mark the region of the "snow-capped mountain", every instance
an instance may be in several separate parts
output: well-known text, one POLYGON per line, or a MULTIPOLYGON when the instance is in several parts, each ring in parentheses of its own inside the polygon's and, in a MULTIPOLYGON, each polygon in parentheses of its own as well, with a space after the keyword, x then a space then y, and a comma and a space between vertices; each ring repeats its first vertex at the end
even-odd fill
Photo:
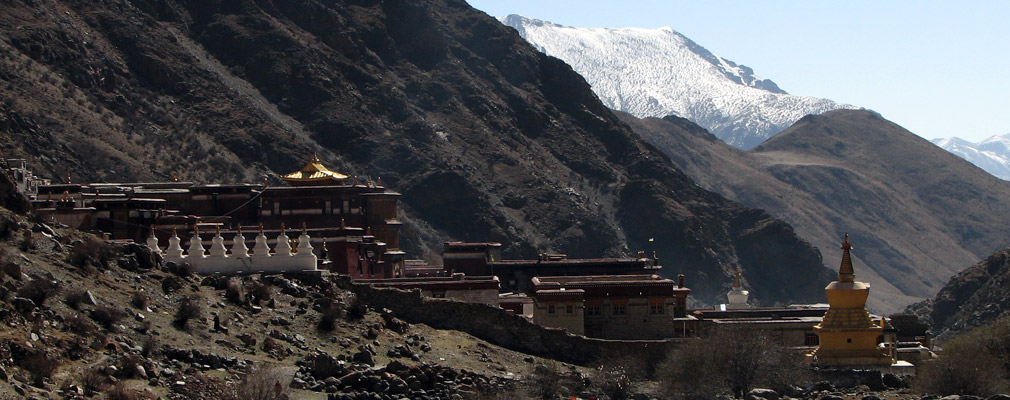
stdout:
POLYGON ((974 164, 980 168, 1001 179, 1010 180, 1010 133, 1000 136, 993 136, 976 144, 956 137, 933 139, 932 142, 938 146, 974 164))
POLYGON ((586 79, 600 99, 610 108, 627 112, 640 118, 676 115, 686 118, 705 128, 729 144, 745 149, 751 148, 783 130, 805 115, 822 113, 830 110, 856 107, 819 98, 789 95, 773 82, 756 76, 751 69, 715 55, 669 27, 655 29, 633 28, 573 28, 516 15, 498 18, 503 23, 516 29, 526 40, 545 53, 564 60, 586 79))

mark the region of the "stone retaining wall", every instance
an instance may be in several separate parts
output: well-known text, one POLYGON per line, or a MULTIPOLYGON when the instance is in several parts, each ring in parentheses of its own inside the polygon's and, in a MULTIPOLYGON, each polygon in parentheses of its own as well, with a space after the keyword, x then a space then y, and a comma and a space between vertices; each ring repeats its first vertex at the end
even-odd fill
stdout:
POLYGON ((608 340, 589 338, 569 334, 563 330, 538 326, 521 317, 499 308, 481 304, 466 303, 447 299, 431 299, 422 297, 419 290, 410 291, 388 288, 374 288, 366 283, 351 283, 348 277, 334 277, 338 285, 352 291, 366 304, 376 310, 389 309, 399 318, 411 323, 422 323, 435 328, 461 331, 501 347, 533 355, 581 365, 587 365, 621 359, 636 355, 650 361, 661 360, 678 341, 674 339, 631 341, 608 340))

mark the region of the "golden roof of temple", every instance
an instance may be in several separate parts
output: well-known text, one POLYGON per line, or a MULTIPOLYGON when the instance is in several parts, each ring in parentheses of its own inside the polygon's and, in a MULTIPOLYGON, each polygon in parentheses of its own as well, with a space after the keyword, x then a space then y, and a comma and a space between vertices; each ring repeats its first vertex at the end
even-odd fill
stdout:
POLYGON ((282 179, 288 182, 310 182, 334 180, 342 180, 349 177, 331 170, 322 165, 318 157, 314 155, 311 160, 305 167, 298 171, 281 176, 282 179))

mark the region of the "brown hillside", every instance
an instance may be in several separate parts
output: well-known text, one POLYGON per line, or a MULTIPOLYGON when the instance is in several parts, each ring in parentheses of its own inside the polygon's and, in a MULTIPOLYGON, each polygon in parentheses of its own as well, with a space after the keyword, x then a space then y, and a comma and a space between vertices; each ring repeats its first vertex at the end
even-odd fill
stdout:
POLYGON ((828 276, 815 249, 797 237, 788 225, 699 188, 660 153, 626 129, 566 64, 535 51, 513 31, 461 1, 223 1, 60 1, 11 1, 0 3, 0 69, 3 79, 0 113, 0 147, 6 156, 27 156, 40 175, 77 181, 166 179, 174 174, 197 183, 254 181, 295 170, 314 153, 335 169, 360 176, 381 177, 385 185, 403 193, 403 247, 414 256, 439 248, 442 240, 501 241, 506 255, 530 257, 541 251, 563 251, 577 258, 624 254, 640 249, 657 251, 668 275, 684 271, 696 297, 711 302, 728 286, 730 271, 740 265, 763 302, 817 301, 828 276), (790 285, 758 277, 791 275, 790 285))
POLYGON ((679 167, 706 188, 753 207, 762 208, 794 225, 799 234, 830 255, 843 233, 851 233, 856 249, 853 253, 859 278, 872 283, 870 307, 881 312, 899 312, 905 305, 933 295, 958 270, 1010 240, 1010 186, 979 169, 869 111, 834 111, 821 115, 804 117, 790 128, 747 153, 724 144, 691 122, 674 117, 639 120, 621 115, 642 137, 661 148, 679 167))

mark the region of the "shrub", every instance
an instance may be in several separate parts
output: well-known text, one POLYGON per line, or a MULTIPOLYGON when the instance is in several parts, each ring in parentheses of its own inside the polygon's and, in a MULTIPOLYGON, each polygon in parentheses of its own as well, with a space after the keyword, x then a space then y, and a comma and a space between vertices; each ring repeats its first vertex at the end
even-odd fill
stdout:
POLYGON ((141 344, 141 354, 145 357, 149 357, 157 347, 159 343, 158 339, 153 336, 146 336, 143 340, 141 344))
POLYGON ((107 330, 112 330, 117 323, 127 316, 126 312, 109 306, 102 305, 97 307, 89 313, 93 320, 103 326, 107 330))
POLYGON ((137 392, 133 390, 129 389, 121 382, 118 382, 106 390, 105 395, 106 400, 137 400, 141 398, 137 392))
POLYGON ((70 315, 64 318, 64 325, 67 330, 81 336, 90 336, 98 331, 98 327, 92 322, 79 313, 73 311, 70 315))
POLYGON ((263 282, 259 280, 251 280, 246 284, 247 288, 246 292, 253 304, 259 304, 260 301, 268 301, 272 298, 273 288, 271 284, 263 282))
POLYGON ((227 300, 237 305, 244 305, 246 302, 246 296, 244 288, 240 280, 234 277, 227 280, 225 291, 225 296, 227 300))
POLYGON ((345 311, 341 304, 338 303, 329 298, 325 298, 321 300, 320 309, 320 318, 317 325, 318 330, 326 332, 332 332, 336 327, 336 321, 345 316, 345 311))
POLYGON ((181 300, 175 314, 173 322, 175 326, 181 329, 186 329, 190 320, 196 318, 203 316, 203 308, 202 304, 197 298, 187 297, 181 300))
POLYGON ((611 399, 616 400, 624 400, 630 397, 631 381, 623 366, 619 365, 611 365, 597 370, 592 379, 598 384, 601 391, 611 399))
POLYGON ((29 373, 33 383, 37 386, 41 386, 46 379, 50 378, 55 370, 59 367, 60 363, 59 359, 42 352, 30 355, 23 360, 20 365, 25 371, 29 373))
POLYGON ((236 398, 244 400, 284 400, 288 399, 288 388, 291 378, 284 373, 282 369, 278 368, 263 368, 262 367, 254 370, 245 376, 243 380, 236 388, 236 398))
POLYGON ((1005 317, 988 326, 977 328, 959 335, 944 343, 938 359, 917 365, 917 373, 912 382, 913 389, 921 393, 937 394, 945 396, 954 394, 984 396, 1010 391, 1010 358, 1010 343, 1006 339, 1010 334, 1010 317, 1005 317))
POLYGON ((347 305, 346 308, 346 316, 350 319, 355 320, 359 320, 363 318, 367 313, 368 309, 366 304, 357 297, 356 295, 350 294, 345 301, 347 305))
POLYGON ((78 380, 84 392, 85 396, 92 396, 98 392, 100 392, 104 386, 108 383, 108 379, 104 372, 97 367, 87 369, 80 373, 78 380))
POLYGON ((104 268, 109 260, 113 257, 114 251, 112 247, 104 241, 88 234, 79 242, 73 246, 68 256, 68 262, 83 269, 88 270, 95 268, 104 268))
POLYGON ((660 383, 669 398, 692 399, 712 399, 721 392, 728 391, 739 398, 758 384, 779 390, 787 389, 789 385, 805 386, 809 376, 809 370, 799 357, 789 349, 767 336, 766 332, 751 328, 720 328, 710 336, 683 343, 669 354, 667 360, 659 370, 669 373, 660 383))
POLYGON ((27 283, 17 290, 17 294, 21 297, 27 298, 33 301, 37 307, 41 307, 52 295, 57 293, 59 289, 59 286, 56 282, 41 278, 37 278, 27 283))
POLYGON ((64 303, 69 307, 74 310, 80 310, 80 305, 86 301, 88 297, 87 291, 83 289, 78 288, 76 289, 71 289, 64 297, 64 303))
POLYGON ((133 291, 131 294, 131 305, 136 308, 141 310, 145 310, 148 306, 149 302, 149 299, 147 295, 140 291, 133 291))

